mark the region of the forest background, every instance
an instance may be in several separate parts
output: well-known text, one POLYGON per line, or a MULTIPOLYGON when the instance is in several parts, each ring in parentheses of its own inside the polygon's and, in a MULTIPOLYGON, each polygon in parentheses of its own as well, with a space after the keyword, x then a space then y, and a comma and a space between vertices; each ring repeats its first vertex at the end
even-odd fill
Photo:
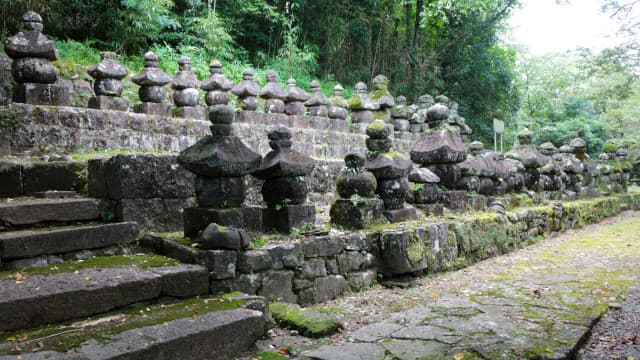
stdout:
POLYGON ((43 15, 46 34, 55 39, 61 56, 59 67, 98 63, 100 51, 116 51, 133 73, 142 68, 142 54, 151 49, 161 57, 160 68, 171 74, 177 70, 177 59, 183 55, 191 57, 194 70, 201 79, 208 77, 208 63, 213 59, 220 60, 228 77, 238 82, 243 68, 254 67, 262 83, 266 69, 278 70, 282 85, 291 76, 307 90, 312 79, 320 79, 323 91, 328 95, 336 82, 344 85, 348 97, 355 82, 369 83, 378 73, 389 77, 391 92, 414 101, 422 94, 445 95, 460 104, 460 111, 474 131, 474 138, 489 144, 493 142, 492 121, 495 117, 507 123, 506 143, 512 145, 517 132, 526 126, 536 132, 538 144, 549 140, 559 146, 578 136, 585 138, 593 156, 605 147, 624 146, 640 154, 640 88, 637 81, 640 74, 639 16, 640 0, 602 0, 602 11, 618 21, 617 44, 596 54, 587 49, 531 57, 525 49, 508 45, 503 40, 508 32, 507 21, 520 4, 519 0, 194 0, 4 0, 0 10, 0 40, 20 30, 22 14, 31 8, 43 15))

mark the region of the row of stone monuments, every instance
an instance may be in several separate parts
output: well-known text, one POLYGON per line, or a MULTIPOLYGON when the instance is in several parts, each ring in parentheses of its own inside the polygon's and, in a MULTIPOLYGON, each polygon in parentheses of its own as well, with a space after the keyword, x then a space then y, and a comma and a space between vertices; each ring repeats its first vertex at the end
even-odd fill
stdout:
MULTIPOLYGON (((244 69, 240 83, 235 84, 224 76, 220 62, 214 60, 210 65, 211 76, 201 83, 192 70, 190 59, 185 57, 178 60, 179 70, 173 78, 158 68, 158 56, 151 52, 144 54, 144 69, 131 76, 131 81, 140 87, 138 92, 141 103, 133 105, 134 112, 163 116, 172 116, 202 120, 206 118, 205 110, 200 104, 200 89, 206 91, 205 101, 207 106, 226 105, 230 102, 229 92, 237 96, 237 107, 243 111, 257 111, 260 106, 259 98, 263 100, 262 110, 269 113, 292 115, 306 114, 340 120, 350 119, 353 124, 368 124, 377 119, 394 124, 395 131, 420 133, 427 129, 427 110, 438 101, 449 105, 446 97, 421 96, 416 104, 408 105, 405 97, 399 95, 395 100, 388 90, 388 79, 382 75, 374 77, 372 92, 368 92, 366 83, 360 82, 355 85, 353 97, 348 100, 343 97, 344 89, 338 84, 333 89, 333 95, 329 99, 321 92, 319 81, 312 81, 310 94, 298 87, 295 79, 288 79, 286 89, 277 82, 278 76, 275 71, 266 71, 266 86, 262 87, 254 81, 254 72, 250 69, 244 69), (168 85, 172 88, 172 102, 168 101, 168 85)), ((13 59, 12 72, 17 85, 14 100, 30 104, 68 106, 71 102, 70 90, 58 81, 58 72, 52 61, 57 60, 58 54, 54 43, 42 34, 42 19, 39 14, 30 11, 23 16, 24 30, 6 40, 5 47, 8 56, 13 59)), ((89 101, 89 108, 108 110, 128 111, 130 104, 122 96, 123 89, 122 80, 129 74, 129 70, 117 61, 115 52, 104 52, 99 64, 89 68, 87 72, 94 80, 93 87, 95 95, 89 101)), ((465 137, 471 135, 471 130, 457 111, 457 103, 452 103, 448 121, 450 125, 458 127, 465 137)))

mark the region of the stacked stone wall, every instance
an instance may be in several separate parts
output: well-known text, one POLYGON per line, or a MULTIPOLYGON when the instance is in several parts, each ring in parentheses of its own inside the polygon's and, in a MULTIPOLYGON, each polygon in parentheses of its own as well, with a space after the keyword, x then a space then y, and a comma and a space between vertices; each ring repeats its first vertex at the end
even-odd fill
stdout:
POLYGON ((396 226, 387 226, 356 232, 304 237, 288 242, 269 244, 257 249, 244 251, 222 250, 201 250, 155 235, 145 236, 144 243, 167 255, 184 261, 206 265, 211 273, 211 287, 214 292, 240 291, 265 296, 270 299, 307 304, 329 300, 349 291, 360 291, 377 282, 379 275, 386 278, 401 275, 439 272, 463 267, 475 262, 522 247, 542 237, 595 223, 629 209, 640 206, 640 194, 626 194, 594 199, 552 203, 542 206, 516 209, 505 214, 485 213, 468 214, 454 219, 432 218, 422 222, 417 221, 396 226))

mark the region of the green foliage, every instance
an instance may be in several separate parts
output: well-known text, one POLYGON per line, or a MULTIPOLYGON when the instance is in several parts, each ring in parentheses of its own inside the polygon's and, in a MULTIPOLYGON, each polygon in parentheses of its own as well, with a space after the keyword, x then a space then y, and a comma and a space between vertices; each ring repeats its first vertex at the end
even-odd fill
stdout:
POLYGON ((0 109, 0 135, 11 134, 16 130, 26 125, 25 121, 20 115, 20 111, 11 107, 4 107, 0 109))

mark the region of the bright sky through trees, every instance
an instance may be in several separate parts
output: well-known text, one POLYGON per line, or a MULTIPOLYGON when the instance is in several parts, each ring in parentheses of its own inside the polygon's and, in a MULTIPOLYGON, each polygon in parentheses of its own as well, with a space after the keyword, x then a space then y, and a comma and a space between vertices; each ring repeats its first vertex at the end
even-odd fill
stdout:
POLYGON ((562 52, 580 47, 590 48, 596 52, 617 43, 616 34, 617 27, 614 21, 610 19, 606 15, 601 13, 602 0, 573 0, 568 4, 558 5, 555 0, 523 0, 523 6, 515 11, 509 22, 512 29, 511 39, 507 42, 526 46, 532 55, 540 55, 551 52, 562 52))

